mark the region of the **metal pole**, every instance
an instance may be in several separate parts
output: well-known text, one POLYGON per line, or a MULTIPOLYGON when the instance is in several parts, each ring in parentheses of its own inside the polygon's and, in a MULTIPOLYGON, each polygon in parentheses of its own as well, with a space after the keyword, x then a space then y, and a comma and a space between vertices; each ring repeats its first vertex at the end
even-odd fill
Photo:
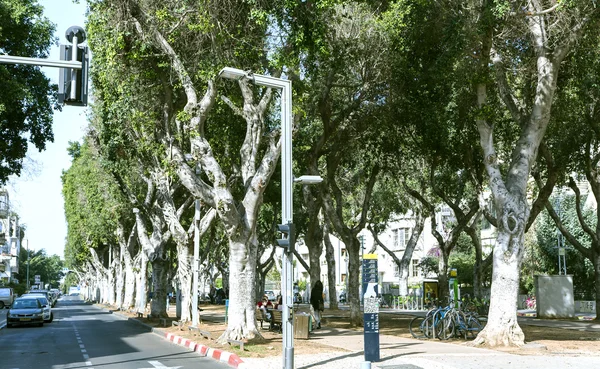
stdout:
POLYGON ((199 320, 198 301, 198 297, 199 257, 199 246, 200 234, 199 230, 200 212, 200 200, 196 199, 195 204, 194 231, 194 244, 193 267, 193 279, 192 316, 192 326, 197 327, 199 320))
MULTIPOLYGON (((77 71, 76 69, 72 69, 71 74, 71 80, 70 99, 74 100, 75 98, 76 100, 77 75, 77 71)), ((77 62, 78 46, 78 39, 76 34, 73 34, 72 45, 72 55, 71 61, 73 62, 77 62)))
POLYGON ((30 65, 50 67, 59 68, 65 68, 82 69, 82 62, 62 61, 55 61, 44 59, 38 58, 22 57, 6 55, 0 55, 0 63, 7 64, 15 64, 30 65))
MULTIPOLYGON (((282 177, 282 224, 293 223, 293 215, 292 206, 293 202, 292 193, 292 185, 293 181, 292 170, 292 96, 291 81, 282 80, 284 84, 281 95, 282 137, 282 153, 281 157, 282 177)), ((284 249, 282 264, 282 295, 284 302, 282 316, 283 369, 294 369, 293 325, 292 316, 290 312, 293 306, 293 300, 292 296, 293 286, 292 275, 293 263, 293 251, 295 248, 293 237, 291 237, 289 251, 284 249)))
POLYGON ((29 264, 30 266, 29 260, 30 256, 29 255, 29 242, 27 238, 26 242, 27 246, 27 268, 26 277, 27 281, 26 282, 27 289, 28 291, 30 286, 29 283, 29 264))

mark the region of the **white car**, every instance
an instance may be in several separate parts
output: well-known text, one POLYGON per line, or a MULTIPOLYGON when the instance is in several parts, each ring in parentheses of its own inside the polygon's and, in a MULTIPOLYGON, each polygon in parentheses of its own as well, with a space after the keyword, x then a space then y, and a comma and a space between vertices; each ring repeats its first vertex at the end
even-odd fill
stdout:
POLYGON ((45 323, 51 323, 53 320, 53 315, 51 307, 51 303, 48 300, 44 294, 30 293, 20 296, 23 297, 36 298, 40 303, 42 305, 43 313, 43 318, 45 323))

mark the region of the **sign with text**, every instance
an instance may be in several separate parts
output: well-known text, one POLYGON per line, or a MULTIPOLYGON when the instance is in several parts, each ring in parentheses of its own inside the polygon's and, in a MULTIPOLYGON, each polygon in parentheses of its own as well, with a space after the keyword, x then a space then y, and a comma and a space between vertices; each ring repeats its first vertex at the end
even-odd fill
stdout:
POLYGON ((365 361, 374 362, 380 361, 379 340, 379 302, 378 279, 378 263, 376 254, 363 254, 362 271, 362 288, 364 307, 363 315, 364 325, 364 351, 365 361))

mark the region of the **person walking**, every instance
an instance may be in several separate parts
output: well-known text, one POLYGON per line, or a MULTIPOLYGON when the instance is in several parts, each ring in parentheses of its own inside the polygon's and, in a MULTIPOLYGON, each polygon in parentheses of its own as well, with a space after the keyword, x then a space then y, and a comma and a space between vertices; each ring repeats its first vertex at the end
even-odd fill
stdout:
POLYGON ((322 313, 321 313, 324 309, 323 289, 323 285, 321 281, 317 280, 314 285, 311 291, 310 301, 311 307, 311 312, 315 320, 316 325, 316 329, 321 329, 321 319, 322 313))

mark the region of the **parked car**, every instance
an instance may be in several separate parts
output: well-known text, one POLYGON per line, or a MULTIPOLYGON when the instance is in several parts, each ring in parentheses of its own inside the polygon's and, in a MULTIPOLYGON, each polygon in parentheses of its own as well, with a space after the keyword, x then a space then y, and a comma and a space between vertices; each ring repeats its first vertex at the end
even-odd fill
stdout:
POLYGON ((11 306, 15 298, 14 292, 12 288, 7 287, 4 287, 0 288, 0 309, 11 306))
POLYGON ((41 304, 37 298, 31 297, 19 298, 14 301, 7 315, 7 323, 6 327, 9 328, 16 325, 34 325, 43 326, 44 322, 43 309, 41 304))
POLYGON ((273 290, 267 290, 263 293, 268 297, 269 301, 274 301, 276 300, 276 296, 273 290))
POLYGON ((52 295, 49 291, 45 290, 31 290, 26 294, 41 294, 45 296, 48 300, 50 303, 50 304, 52 308, 55 304, 56 300, 55 301, 52 297, 52 295))
POLYGON ((53 320, 53 315, 50 302, 43 294, 35 293, 30 293, 20 296, 23 298, 36 298, 42 305, 44 316, 44 322, 47 323, 51 323, 53 320))

